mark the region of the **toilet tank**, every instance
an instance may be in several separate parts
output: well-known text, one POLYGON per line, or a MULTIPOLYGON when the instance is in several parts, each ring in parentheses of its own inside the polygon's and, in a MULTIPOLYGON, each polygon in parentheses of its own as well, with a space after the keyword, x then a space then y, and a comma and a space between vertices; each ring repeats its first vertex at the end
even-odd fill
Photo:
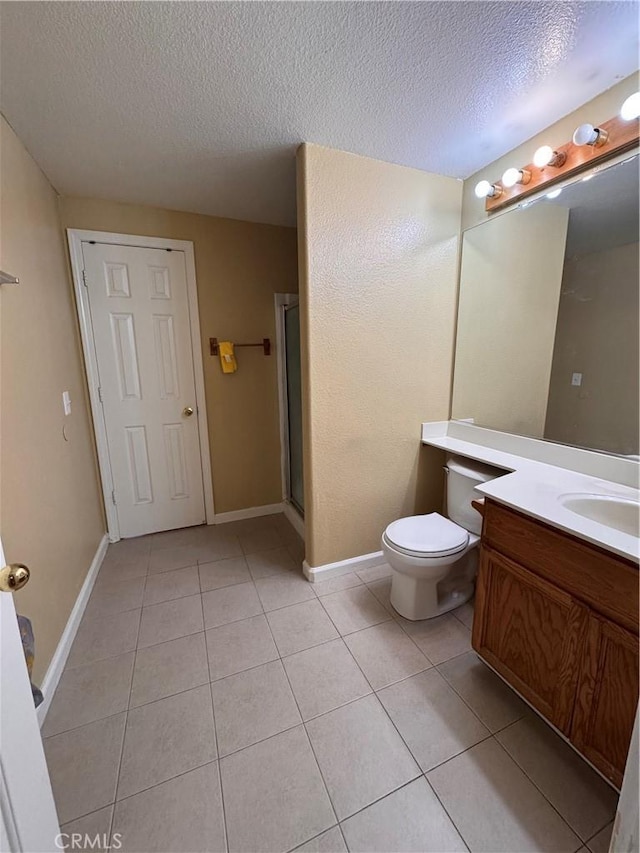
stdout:
POLYGON ((507 472, 473 460, 449 455, 445 468, 446 476, 446 491, 447 517, 470 532, 480 535, 482 524, 482 516, 471 505, 471 499, 482 497, 478 493, 474 493, 475 486, 499 477, 507 472))

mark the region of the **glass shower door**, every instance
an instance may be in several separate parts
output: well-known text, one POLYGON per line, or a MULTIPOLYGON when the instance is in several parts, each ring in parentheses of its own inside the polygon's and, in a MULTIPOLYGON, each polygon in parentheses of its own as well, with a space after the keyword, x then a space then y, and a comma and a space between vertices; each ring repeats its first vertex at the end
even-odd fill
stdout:
POLYGON ((302 446, 302 411, 301 388, 300 332, 299 307, 296 303, 285 307, 284 312, 287 407, 289 480, 289 498, 300 513, 304 515, 303 455, 302 446))

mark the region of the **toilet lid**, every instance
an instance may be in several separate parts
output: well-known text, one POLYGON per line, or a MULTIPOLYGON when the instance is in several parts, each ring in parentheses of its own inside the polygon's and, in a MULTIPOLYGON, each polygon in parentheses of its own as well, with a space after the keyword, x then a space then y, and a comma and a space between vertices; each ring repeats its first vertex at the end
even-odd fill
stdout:
POLYGON ((426 554, 433 556, 444 556, 461 550, 467 545, 469 538, 468 531, 450 520, 437 513, 426 514, 403 518, 391 523, 385 531, 387 539, 395 546, 407 552, 412 552, 417 555, 426 554))

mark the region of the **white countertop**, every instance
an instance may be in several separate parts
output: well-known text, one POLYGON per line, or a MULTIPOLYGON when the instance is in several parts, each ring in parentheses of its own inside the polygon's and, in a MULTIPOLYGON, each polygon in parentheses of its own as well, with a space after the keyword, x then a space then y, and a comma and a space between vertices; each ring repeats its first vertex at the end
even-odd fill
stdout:
POLYGON ((559 499, 561 495, 572 493, 620 497, 640 501, 640 492, 635 488, 523 457, 447 435, 429 436, 423 431, 422 443, 495 466, 510 472, 475 488, 478 492, 503 504, 638 563, 640 559, 640 539, 609 526, 586 518, 564 507, 559 499))

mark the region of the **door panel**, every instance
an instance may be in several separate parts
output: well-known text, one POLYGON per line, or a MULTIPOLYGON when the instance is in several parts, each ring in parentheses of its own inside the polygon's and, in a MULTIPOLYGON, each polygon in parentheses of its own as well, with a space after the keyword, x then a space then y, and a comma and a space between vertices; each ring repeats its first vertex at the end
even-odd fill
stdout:
POLYGON ((571 739, 586 757, 619 787, 621 785, 635 718, 639 691, 639 660, 638 637, 615 625, 600 618, 594 614, 590 617, 586 651, 583 657, 574 718, 572 726, 571 739))
POLYGON ((569 596, 528 571, 482 546, 473 634, 473 647, 535 707, 561 731, 569 732, 577 682, 579 649, 584 640, 589 611, 569 596))
POLYGON ((108 446, 120 535, 126 537, 204 523, 205 516, 198 419, 188 414, 196 405, 184 252, 85 242, 82 246, 108 446))

